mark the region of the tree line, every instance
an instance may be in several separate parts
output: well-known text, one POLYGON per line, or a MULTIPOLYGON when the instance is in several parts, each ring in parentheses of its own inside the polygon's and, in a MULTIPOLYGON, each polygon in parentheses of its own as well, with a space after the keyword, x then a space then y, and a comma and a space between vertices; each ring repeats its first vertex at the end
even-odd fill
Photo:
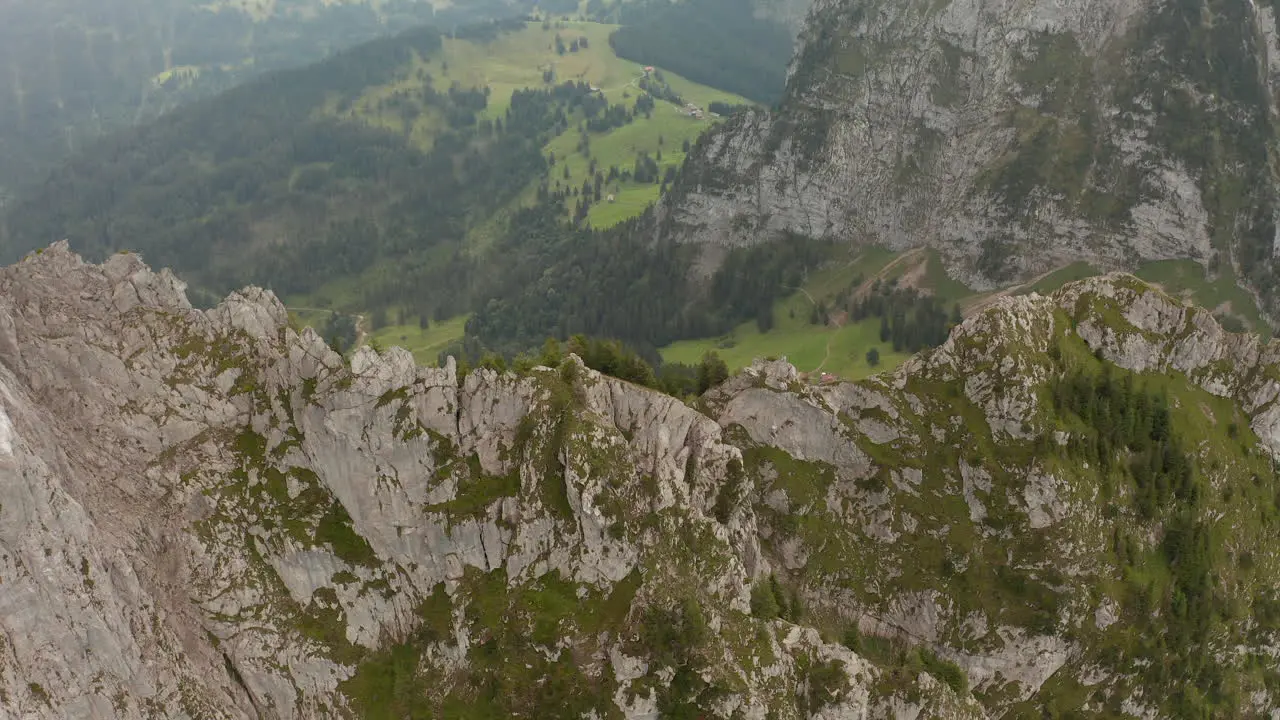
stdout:
POLYGON ((1080 424, 1071 426, 1065 452, 1095 470, 1102 483, 1103 502, 1129 508, 1144 526, 1154 522, 1159 530, 1154 547, 1145 546, 1123 525, 1116 525, 1110 549, 1123 572, 1123 618, 1137 627, 1135 646, 1120 650, 1126 656, 1150 659, 1140 674, 1151 685, 1165 684, 1182 689, 1163 700, 1163 708, 1178 717, 1208 717, 1235 710, 1239 705, 1230 688, 1221 685, 1222 667, 1209 646, 1213 630, 1230 611, 1215 585, 1216 566, 1213 534, 1207 521, 1209 489, 1191 452, 1177 432, 1166 393, 1105 362, 1072 367, 1064 361, 1061 345, 1053 346, 1050 357, 1065 370, 1050 382, 1049 394, 1056 416, 1076 419, 1080 424), (1149 581, 1152 566, 1159 567, 1168 579, 1158 583, 1149 581))
POLYGON ((458 364, 460 375, 464 376, 474 368, 483 367, 501 371, 511 370, 520 373, 526 373, 536 366, 558 368, 570 353, 579 357, 585 366, 603 374, 681 398, 699 396, 728 379, 730 374, 727 364, 713 351, 707 352, 697 365, 664 362, 654 351, 644 353, 620 341, 577 334, 563 342, 555 337, 547 338, 540 347, 509 355, 486 349, 473 338, 465 339, 439 353, 441 366, 452 356, 458 364))
POLYGON ((488 348, 512 353, 540 342, 545 336, 568 337, 576 333, 617 338, 645 351, 680 339, 724 334, 799 286, 807 271, 831 258, 832 243, 790 234, 777 241, 733 250, 707 283, 690 281, 689 271, 700 249, 662 236, 655 239, 655 219, 651 211, 605 231, 568 225, 561 220, 563 208, 553 202, 522 211, 512 224, 519 231, 506 234, 495 249, 496 272, 466 330, 488 348))
MULTIPOLYGON (((217 103, 201 103, 102 144, 53 177, 40 191, 20 199, 6 221, 9 254, 67 236, 88 256, 101 258, 123 246, 139 251, 154 265, 172 267, 197 286, 220 294, 252 282, 286 295, 310 292, 327 281, 386 266, 378 281, 365 284, 357 301, 364 310, 400 304, 425 317, 442 318, 470 310, 473 297, 492 286, 484 278, 496 274, 461 250, 470 225, 505 205, 548 168, 541 149, 554 136, 606 109, 585 82, 516 91, 502 117, 479 120, 488 103, 486 89, 454 86, 439 91, 428 83, 391 99, 450 118, 427 153, 416 149, 402 133, 349 120, 314 115, 332 93, 350 100, 369 85, 390 82, 413 55, 429 56, 441 45, 438 32, 426 30, 347 52, 317 67, 270 77, 227 94, 217 103)), ((519 216, 509 232, 514 243, 523 232, 519 216)))
POLYGON ((480 19, 509 16, 513 10, 505 0, 483 0, 439 8, 412 0, 380 2, 376 11, 366 3, 316 4, 311 13, 281 12, 256 20, 248 12, 193 3, 166 3, 163 12, 141 12, 135 0, 102 0, 98 2, 0 3, 0 183, 15 190, 42 178, 65 158, 88 147, 105 134, 121 131, 270 72, 317 62, 336 52, 426 24, 485 28, 480 19))
POLYGON ((696 82, 723 89, 762 103, 771 104, 782 96, 787 65, 791 58, 793 39, 789 30, 781 24, 757 17, 750 0, 691 0, 687 2, 671 3, 660 0, 624 4, 618 11, 622 27, 610 36, 610 44, 619 56, 646 65, 658 65, 696 82))
POLYGON ((851 322, 858 322, 870 317, 880 318, 879 336, 881 341, 890 343, 894 351, 914 353, 924 348, 937 346, 945 341, 953 327, 962 321, 959 305, 954 303, 949 313, 938 298, 913 288, 901 288, 895 278, 887 282, 877 279, 865 296, 858 298, 845 298, 844 303, 851 322))
MULTIPOLYGON (((543 148, 552 138, 593 121, 615 123, 653 109, 654 97, 644 92, 630 110, 609 105, 584 82, 569 82, 515 91, 501 116, 491 116, 486 88, 438 85, 410 61, 440 62, 441 33, 427 28, 358 47, 311 67, 266 77, 95 145, 17 201, 6 219, 2 240, 8 257, 68 236, 87 257, 100 259, 122 247, 137 250, 153 265, 172 267, 204 295, 217 296, 252 282, 287 296, 305 295, 329 281, 359 276, 365 280, 343 311, 399 309, 429 322, 472 311, 466 334, 481 347, 512 356, 551 337, 568 338, 576 334, 615 338, 656 359, 656 349, 677 339, 717 335, 760 312, 829 256, 830 245, 795 236, 732 252, 706 285, 688 277, 699 249, 667 239, 651 212, 603 232, 580 223, 606 182, 629 178, 666 185, 676 180, 675 168, 662 168, 658 156, 639 155, 633 168, 598 168, 581 186, 553 188, 543 148), (487 252, 473 253, 465 244, 473 226, 486 221, 541 177, 536 206, 515 211, 497 229, 487 252), (378 112, 386 120, 436 112, 445 121, 429 150, 417 149, 395 122, 368 122, 378 112), (376 101, 360 99, 366 88, 394 83, 401 89, 376 101)), ((467 32, 491 37, 511 29, 502 23, 467 32)))

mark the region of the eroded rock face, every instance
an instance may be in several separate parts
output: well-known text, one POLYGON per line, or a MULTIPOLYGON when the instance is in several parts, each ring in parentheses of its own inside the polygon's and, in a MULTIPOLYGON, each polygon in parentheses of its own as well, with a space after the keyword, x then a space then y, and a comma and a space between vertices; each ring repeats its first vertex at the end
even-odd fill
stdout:
MULTIPOLYGON (((891 374, 856 383, 811 387, 770 386, 767 363, 748 369, 708 397, 729 437, 740 443, 760 499, 756 508, 764 552, 778 576, 803 588, 803 599, 810 607, 840 614, 867 634, 930 647, 965 670, 970 687, 1013 701, 1049 702, 1051 677, 1069 677, 1143 716, 1170 716, 1152 691, 1152 679, 1099 660, 1097 651, 1137 618, 1121 609, 1122 599, 1099 589, 1123 567, 1115 538, 1141 537, 1119 551, 1159 550, 1168 526, 1125 509, 1138 488, 1112 485, 1108 473, 1078 451, 1082 428, 1058 405, 1052 387, 1078 373, 1117 373, 1133 369, 1132 392, 1159 392, 1181 421, 1219 430, 1181 431, 1191 459, 1216 497, 1197 513, 1202 521, 1235 533, 1252 526, 1253 501, 1233 497, 1241 486, 1274 487, 1262 478, 1279 455, 1275 438, 1280 343, 1224 332, 1207 311, 1186 306, 1128 275, 1114 275, 1073 283, 1054 295, 1005 298, 959 326, 942 346, 913 358, 891 374), (1020 590, 1043 593, 1015 604, 989 603, 990 596, 1010 591, 1002 580, 977 592, 971 581, 994 561, 1020 590)), ((1264 530, 1233 542, 1236 552, 1276 541, 1273 532, 1264 530)), ((898 699, 891 710, 904 718, 934 713, 898 699)), ((1241 602, 1256 602, 1253 591, 1240 587, 1241 602)), ((1242 629, 1219 628, 1223 641, 1242 629)))
POLYGON ((1212 31, 1197 2, 1183 5, 1135 0, 943 1, 825 0, 815 3, 793 61, 786 97, 775 112, 759 111, 735 118, 700 144, 662 208, 660 228, 683 241, 735 246, 765 241, 787 233, 902 249, 927 245, 941 250, 952 273, 980 290, 1082 259, 1104 269, 1130 269, 1137 261, 1170 258, 1207 261, 1215 255, 1209 228, 1224 221, 1236 230, 1228 256, 1251 282, 1272 275, 1277 192, 1265 162, 1275 147, 1276 79, 1280 56, 1272 8, 1244 2, 1224 2, 1212 31), (1183 141, 1210 126, 1242 134, 1219 151, 1233 163, 1230 175, 1248 177, 1245 205, 1227 207, 1211 189, 1224 172, 1183 141), (1198 42, 1231 60, 1249 80, 1231 85, 1223 66, 1211 66, 1185 55, 1198 42))
MULTIPOLYGON (((1137 551, 1159 547, 1160 527, 1122 523, 1109 513, 1097 471, 1046 449, 1068 447, 1080 429, 1059 420, 1044 388, 1063 372, 1053 353, 1108 358, 1121 367, 1187 377, 1176 412, 1238 413, 1236 441, 1280 455, 1278 346, 1223 332, 1209 317, 1124 276, 1082 281, 1052 296, 1005 299, 957 329, 945 345, 878 379, 808 388, 785 361, 757 363, 693 405, 593 372, 574 358, 521 375, 415 366, 407 352, 360 350, 346 361, 310 330, 296 331, 271 293, 247 288, 208 312, 191 309, 178 281, 124 254, 95 267, 58 245, 0 272, 0 628, 0 709, 20 717, 358 717, 378 701, 374 679, 397 647, 417 653, 411 680, 423 705, 476 692, 472 676, 519 683, 574 657, 572 689, 602 716, 646 717, 673 701, 668 689, 683 666, 716 692, 699 697, 705 712, 723 717, 981 717, 1053 695, 1050 677, 1070 677, 1148 713, 1160 704, 1102 649, 1133 620, 1123 598, 1098 590, 1116 571, 1109 551, 1119 530, 1134 535, 1137 551), (929 651, 933 664, 901 666, 894 656, 861 656, 850 629, 929 651), (654 639, 670 624, 698 640, 690 655, 675 657, 654 639), (776 617, 760 617, 762 589, 781 605, 776 617)), ((1214 522, 1239 523, 1257 485, 1237 482, 1262 456, 1218 457, 1209 482, 1243 489, 1210 509, 1214 522)), ((1235 542, 1263 548, 1269 529, 1240 524, 1235 542)), ((1258 577, 1273 577, 1270 555, 1257 554, 1258 577)))
MULTIPOLYGON (((741 468, 741 452, 724 441, 718 424, 677 400, 598 375, 571 357, 558 369, 540 369, 523 378, 478 369, 460 382, 455 367, 417 368, 404 350, 358 350, 348 364, 311 331, 288 328, 284 307, 269 293, 247 288, 208 312, 192 310, 172 274, 151 272, 135 256, 119 255, 103 266, 86 265, 60 244, 0 272, 0 605, 6 640, 0 662, 0 694, 4 707, 28 717, 321 717, 361 710, 340 688, 359 671, 360 659, 416 632, 424 599, 446 592, 458 607, 447 638, 425 648, 430 673, 466 667, 469 646, 488 630, 463 621, 469 581, 498 570, 513 589, 552 575, 605 595, 633 574, 643 579, 634 614, 689 581, 714 627, 746 618, 749 583, 760 554, 748 487, 726 503, 718 498, 732 463, 741 468), (669 522, 699 540, 697 576, 677 560, 691 549, 679 547, 669 522)), ((749 685, 723 702, 755 718, 780 702, 793 707, 799 655, 852 656, 810 637, 792 653, 781 628, 767 678, 736 659, 723 669, 749 685)), ((618 688, 618 708, 641 717, 656 700, 618 688)), ((603 662, 630 646, 614 635, 600 647, 603 662)), ((665 671, 645 658, 635 682, 665 671)), ((718 644, 730 659, 744 648, 718 644)))
POLYGON ((1143 372, 1177 372, 1210 394, 1235 400, 1248 415, 1251 427, 1272 457, 1280 458, 1280 410, 1276 402, 1280 389, 1280 344, 1262 341, 1257 335, 1227 333, 1206 310, 1187 306, 1131 277, 1092 279, 1069 285, 1055 297, 1059 306, 1082 317, 1076 331, 1097 352, 1120 367, 1143 372), (1083 306, 1093 304, 1092 314, 1083 306))

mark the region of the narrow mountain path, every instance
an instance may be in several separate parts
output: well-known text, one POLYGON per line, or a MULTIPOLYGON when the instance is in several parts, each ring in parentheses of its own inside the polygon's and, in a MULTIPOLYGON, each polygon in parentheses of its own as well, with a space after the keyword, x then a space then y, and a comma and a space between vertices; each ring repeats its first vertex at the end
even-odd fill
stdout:
POLYGON ((638 88, 638 81, 645 76, 642 71, 640 74, 634 77, 628 82, 626 84, 618 85, 608 88, 601 88, 601 93, 609 92, 630 87, 638 88))
MULTIPOLYGON (((865 280, 853 293, 853 297, 859 297, 865 295, 877 280, 882 279, 895 268, 905 263, 921 260, 921 256, 924 252, 923 247, 907 252, 892 260, 871 277, 865 280)), ((820 373, 830 359, 833 343, 844 324, 841 320, 846 317, 843 312, 834 316, 833 327, 828 336, 824 352, 824 358, 809 374, 820 373)), ((803 288, 795 288, 801 292, 816 306, 816 302, 810 293, 803 288)), ((851 265, 857 262, 859 258, 855 258, 848 263, 851 265)))
POLYGON ((853 294, 854 298, 863 296, 868 293, 876 281, 885 278, 892 270, 905 263, 917 261, 923 261, 924 248, 918 248, 907 252, 895 258, 861 284, 853 294))
POLYGON ((842 327, 838 319, 835 323, 835 328, 829 333, 827 341, 823 360, 809 373, 811 374, 820 372, 829 360, 831 353, 831 347, 836 335, 842 327))
MULTIPOLYGON (((877 280, 881 280, 897 267, 907 263, 921 264, 927 259, 924 255, 926 248, 917 248, 908 251, 895 258, 873 275, 862 282, 853 293, 854 298, 866 295, 877 280)), ((830 359, 833 343, 837 335, 844 325, 843 320, 848 317, 842 312, 834 316, 831 329, 828 335, 823 360, 807 374, 820 373, 830 359)), ((818 301, 803 287, 789 288, 801 292, 816 307, 818 301)), ((856 263, 860 258, 856 257, 849 261, 849 265, 856 263)))
MULTIPOLYGON (((829 359, 831 352, 831 346, 836 333, 841 329, 842 325, 838 319, 835 321, 835 327, 828 335, 823 359, 809 374, 820 372, 829 359)), ((806 296, 814 307, 817 307, 817 302, 809 292, 802 287, 793 288, 806 296)))
POLYGON ((1022 283, 993 291, 989 293, 977 296, 967 301, 961 301, 962 312, 965 316, 988 307, 1002 297, 1009 296, 1030 288, 1045 278, 1067 266, 1055 267, 1032 278, 1022 283))

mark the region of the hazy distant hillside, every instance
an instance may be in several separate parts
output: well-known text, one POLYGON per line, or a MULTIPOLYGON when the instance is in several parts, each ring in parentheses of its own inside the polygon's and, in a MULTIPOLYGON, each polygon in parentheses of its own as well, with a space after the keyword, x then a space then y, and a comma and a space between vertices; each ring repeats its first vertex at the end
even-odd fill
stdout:
MULTIPOLYGON (((614 55, 607 40, 617 26, 591 22, 507 20, 442 32, 426 26, 358 46, 312 66, 270 74, 95 143, 72 157, 38 185, 14 195, 0 233, 4 253, 12 257, 62 237, 90 256, 103 257, 126 248, 179 272, 193 287, 222 293, 250 282, 272 288, 297 305, 407 318, 416 327, 474 310, 496 294, 493 288, 518 288, 534 283, 527 271, 576 254, 593 267, 591 281, 567 280, 583 298, 539 305, 538 327, 561 316, 600 317, 599 300, 619 287, 610 258, 637 258, 630 248, 604 258, 590 232, 638 215, 659 196, 700 134, 715 123, 709 109, 739 107, 747 101, 657 69, 651 73, 614 55)), ((526 339, 533 319, 510 330, 496 323, 487 334, 501 340, 526 339)), ((664 271, 663 296, 683 304, 673 286, 683 282, 678 263, 664 271)))
POLYGON ((329 3, 318 0, 233 0, 206 4, 192 0, 50 0, 0 3, 0 203, 14 187, 29 182, 92 137, 156 115, 194 97, 208 95, 265 70, 302 65, 377 36, 427 22, 444 25, 515 12, 505 0, 464 0, 437 11, 427 0, 354 0, 348 3, 329 3))
MULTIPOLYGON (((488 346, 511 349, 581 329, 630 340, 652 348, 683 338, 720 333, 771 308, 779 280, 818 257, 802 246, 750 259, 751 281, 725 279, 700 311, 688 312, 687 251, 650 253, 645 238, 626 229, 604 238, 599 233, 636 217, 661 196, 704 131, 750 104, 745 96, 769 103, 780 90, 792 40, 782 24, 756 16, 764 4, 737 0, 687 0, 672 7, 629 1, 618 13, 627 25, 575 19, 613 13, 612 6, 539 7, 534 21, 424 26, 335 54, 321 63, 263 77, 72 151, 51 173, 24 174, 27 186, 13 189, 0 226, 0 254, 15 259, 27 250, 64 238, 93 258, 128 249, 176 270, 196 289, 222 293, 250 282, 273 288, 315 322, 328 322, 333 310, 364 315, 372 331, 395 326, 393 338, 435 358, 439 342, 458 339, 470 312, 472 335, 488 346), (634 288, 630 302, 601 303, 625 288, 634 288), (452 327, 443 337, 422 338, 422 330, 452 327)), ((246 70, 178 70, 204 61, 187 42, 143 94, 110 123, 123 126, 180 100, 246 76, 246 70)), ((303 16, 280 5, 224 7, 216 17, 258 33, 303 16)), ((369 6, 332 9, 356 17, 375 17, 369 6)), ((29 133, 60 142, 48 122, 29 133)), ((45 158, 65 152, 66 145, 46 149, 45 158)), ((155 58, 134 57, 141 68, 155 58)))

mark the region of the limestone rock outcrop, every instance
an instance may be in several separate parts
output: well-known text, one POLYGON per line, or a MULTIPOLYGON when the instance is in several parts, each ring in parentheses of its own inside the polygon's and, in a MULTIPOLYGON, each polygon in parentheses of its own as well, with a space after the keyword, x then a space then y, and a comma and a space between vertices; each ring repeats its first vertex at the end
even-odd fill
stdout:
POLYGON ((1254 662, 1276 644, 1270 611, 1276 525, 1255 520, 1275 495, 1265 470, 1280 457, 1280 345, 1224 332, 1207 312, 1186 307, 1126 275, 1080 281, 1051 296, 1006 298, 959 326, 944 345, 870 380, 808 386, 786 361, 759 362, 700 398, 684 401, 593 372, 574 356, 522 373, 418 367, 403 349, 335 354, 311 329, 295 330, 273 294, 249 287, 206 312, 190 307, 179 281, 127 254, 87 265, 60 243, 0 272, 0 709, 13 718, 319 718, 470 707, 482 716, 573 706, 584 716, 644 718, 685 706, 716 717, 989 717, 1020 704, 1058 708, 1065 688, 1086 687, 1084 712, 1123 703, 1134 715, 1171 716, 1182 678, 1149 674, 1151 648, 1132 639, 1173 633, 1173 614, 1138 612, 1133 587, 1119 582, 1129 556, 1157 563, 1171 528, 1190 514, 1231 537, 1211 551, 1213 578, 1227 602, 1257 610, 1210 621, 1204 643, 1237 642, 1238 651, 1214 656, 1246 715, 1265 716, 1276 669, 1254 662), (1173 418, 1164 430, 1193 461, 1198 491, 1145 512, 1134 509, 1139 486, 1120 482, 1082 442, 1094 435, 1059 398, 1085 372, 1122 374, 1173 418), (1252 581, 1220 569, 1247 556, 1252 581))

